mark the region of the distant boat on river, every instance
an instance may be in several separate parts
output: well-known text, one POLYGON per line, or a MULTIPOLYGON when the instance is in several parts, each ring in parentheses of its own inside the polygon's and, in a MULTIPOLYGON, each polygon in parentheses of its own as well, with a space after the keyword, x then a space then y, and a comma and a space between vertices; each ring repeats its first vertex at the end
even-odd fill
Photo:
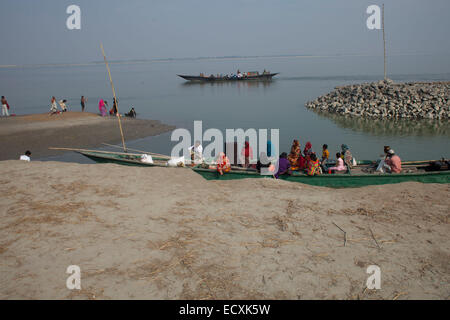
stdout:
POLYGON ((180 77, 188 81, 201 82, 231 81, 268 81, 273 79, 271 78, 275 76, 279 73, 271 73, 267 71, 260 73, 257 71, 248 72, 242 73, 238 71, 236 74, 228 75, 220 75, 222 74, 206 76, 202 72, 199 76, 189 75, 177 75, 180 77))

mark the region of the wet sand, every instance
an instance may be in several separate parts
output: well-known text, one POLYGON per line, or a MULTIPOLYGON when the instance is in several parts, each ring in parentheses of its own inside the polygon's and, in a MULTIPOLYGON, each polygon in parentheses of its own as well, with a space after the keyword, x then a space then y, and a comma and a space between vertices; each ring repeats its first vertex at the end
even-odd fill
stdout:
MULTIPOLYGON (((57 115, 39 114, 0 118, 0 160, 7 160, 16 159, 27 150, 31 150, 33 159, 41 157, 61 154, 61 151, 49 150, 50 147, 93 148, 99 146, 103 143, 115 143, 122 142, 117 118, 112 116, 102 117, 93 113, 83 112, 67 112, 57 115)), ((153 120, 122 118, 122 125, 126 141, 159 134, 173 130, 173 126, 163 124, 159 121, 153 120)))
POLYGON ((0 299, 388 299, 450 299, 450 212, 449 185, 411 183, 350 189, 329 189, 270 179, 250 179, 234 181, 207 181, 191 170, 182 168, 145 168, 121 166, 110 164, 75 164, 71 163, 4 161, 0 163, 0 182, 3 188, 0 203, 0 299), (81 290, 66 289, 66 267, 77 264, 81 269, 81 290), (366 290, 367 268, 370 264, 381 267, 381 290, 366 290), (344 247, 344 234, 337 226, 346 231, 347 239, 344 247))

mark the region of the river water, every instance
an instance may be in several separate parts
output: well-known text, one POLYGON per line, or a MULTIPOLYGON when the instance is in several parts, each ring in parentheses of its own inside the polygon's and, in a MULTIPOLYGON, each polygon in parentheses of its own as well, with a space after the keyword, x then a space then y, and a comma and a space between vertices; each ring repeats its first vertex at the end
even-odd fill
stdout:
MULTIPOLYGON (((140 117, 160 120, 165 123, 192 130, 194 120, 203 120, 203 131, 209 128, 217 128, 221 130, 238 128, 280 129, 280 150, 288 152, 293 139, 298 139, 303 147, 306 141, 312 141, 314 150, 320 152, 322 144, 327 143, 332 157, 342 143, 349 145, 356 159, 376 159, 386 145, 390 145, 404 160, 450 157, 450 130, 449 121, 412 121, 376 120, 349 118, 334 114, 318 114, 304 107, 305 102, 330 91, 335 87, 348 84, 375 81, 382 78, 383 58, 374 56, 292 57, 278 57, 180 60, 111 64, 111 70, 119 101, 120 112, 126 112, 133 106, 140 117), (203 84, 191 84, 180 78, 176 74, 223 73, 235 73, 238 68, 242 71, 267 70, 281 73, 271 82, 238 82, 203 84)), ((0 82, 1 94, 6 96, 15 114, 48 112, 51 95, 68 100, 69 110, 80 110, 80 95, 88 97, 87 111, 96 112, 99 98, 107 99, 111 107, 112 96, 105 66, 100 63, 82 66, 31 66, 0 69, 0 82)), ((399 82, 422 81, 450 81, 450 57, 443 55, 389 56, 389 78, 399 82)), ((170 133, 128 142, 128 147, 168 154, 175 143, 170 141, 170 133)), ((84 162, 88 161, 72 154, 43 159, 84 162)))

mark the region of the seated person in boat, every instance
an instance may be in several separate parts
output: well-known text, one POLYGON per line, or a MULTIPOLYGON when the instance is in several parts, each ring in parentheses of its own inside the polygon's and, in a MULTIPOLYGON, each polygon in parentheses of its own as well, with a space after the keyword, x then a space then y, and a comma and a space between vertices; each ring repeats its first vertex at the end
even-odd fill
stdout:
POLYGON ((316 175, 320 175, 322 172, 319 161, 317 158, 316 154, 312 153, 314 154, 311 154, 309 164, 307 170, 307 175, 312 176, 316 175))
POLYGON ((321 162, 322 165, 326 164, 326 163, 329 159, 329 155, 328 146, 329 145, 325 144, 323 146, 321 162))
POLYGON ((193 161, 192 165, 197 164, 201 164, 203 161, 203 154, 202 156, 203 149, 201 144, 200 141, 196 141, 194 145, 189 148, 192 162, 193 161))
POLYGON ((231 170, 231 166, 230 162, 228 158, 225 154, 224 152, 220 152, 217 161, 217 170, 221 176, 222 175, 230 171, 231 170))
POLYGON ((291 168, 291 170, 295 171, 297 170, 301 170, 305 168, 305 160, 302 155, 300 145, 298 140, 294 140, 291 149, 290 153, 287 159, 289 160, 291 168))
POLYGON ((341 147, 341 156, 344 161, 345 164, 350 168, 352 168, 353 162, 353 158, 352 154, 349 149, 349 148, 346 144, 342 144, 341 147))
POLYGON ((387 172, 394 173, 400 173, 402 169, 401 164, 401 160, 399 156, 394 153, 396 152, 392 149, 389 149, 388 152, 388 156, 385 162, 384 166, 387 172))
POLYGON ((256 165, 256 169, 258 173, 261 173, 261 169, 264 168, 272 168, 271 162, 269 160, 266 153, 262 151, 256 165))
POLYGON ((304 157, 304 168, 302 169, 305 169, 309 167, 310 157, 314 152, 312 148, 312 146, 311 142, 308 141, 305 145, 305 147, 303 151, 304 157))
POLYGON ((250 162, 253 158, 253 151, 248 141, 245 141, 245 144, 241 151, 241 165, 246 168, 249 167, 250 163, 250 162))
POLYGON ((291 167, 289 160, 287 158, 287 153, 283 152, 280 156, 278 163, 278 170, 276 174, 273 176, 277 179, 278 179, 280 175, 286 175, 284 174, 291 175, 292 175, 292 171, 290 167, 291 167))
POLYGON ((341 156, 341 153, 337 152, 339 153, 336 153, 336 166, 328 168, 328 172, 331 173, 335 171, 340 172, 346 171, 347 169, 347 168, 344 163, 344 161, 341 156))
POLYGON ((390 172, 390 166, 386 164, 390 157, 390 150, 391 150, 390 146, 384 146, 384 154, 382 155, 380 155, 380 159, 377 161, 376 168, 377 166, 376 171, 384 173, 385 172, 390 172))

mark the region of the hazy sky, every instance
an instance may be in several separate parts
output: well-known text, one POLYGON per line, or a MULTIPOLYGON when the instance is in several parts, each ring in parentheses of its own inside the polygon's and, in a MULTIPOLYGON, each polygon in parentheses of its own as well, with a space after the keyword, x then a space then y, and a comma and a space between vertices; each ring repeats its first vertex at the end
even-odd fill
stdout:
MULTIPOLYGON (((369 31, 366 26, 366 8, 372 4, 380 4, 384 1, 345 0, 134 0, 0 0, 0 17, 1 38, 0 65, 47 63, 76 63, 97 61, 102 59, 99 43, 103 42, 109 59, 140 59, 238 55, 329 54, 382 54, 381 31, 369 31), (81 30, 67 30, 66 25, 66 9, 71 3, 81 6, 81 30)), ((388 54, 450 54, 449 27, 450 0, 384 0, 388 48, 388 54)))

